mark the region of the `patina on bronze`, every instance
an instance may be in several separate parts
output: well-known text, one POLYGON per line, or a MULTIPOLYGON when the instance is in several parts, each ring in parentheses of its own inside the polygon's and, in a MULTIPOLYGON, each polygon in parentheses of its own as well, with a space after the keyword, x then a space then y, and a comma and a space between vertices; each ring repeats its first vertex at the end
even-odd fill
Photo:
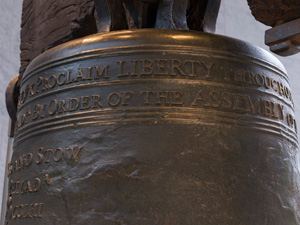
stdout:
POLYGON ((9 197, 6 221, 8 225, 97 224, 111 224, 150 225, 156 224, 189 225, 243 224, 292 225, 299 224, 299 175, 297 142, 293 100, 285 70, 279 61, 267 52, 248 43, 227 37, 194 31, 169 29, 141 29, 98 34, 72 41, 54 48, 37 57, 28 67, 22 79, 18 107, 13 157, 9 164, 9 197))
POLYGON ((296 0, 288 0, 284 1, 280 0, 275 0, 271 1, 265 0, 248 0, 249 5, 252 11, 253 16, 259 21, 266 25, 274 27, 269 29, 265 33, 265 44, 269 46, 271 51, 281 56, 288 56, 293 55, 299 53, 300 43, 300 17, 299 13, 300 5, 300 1, 296 0))
POLYGON ((222 0, 140 0, 94 0, 98 23, 98 32, 105 32, 128 29, 153 28, 171 28, 196 30, 214 33, 216 21, 221 1, 222 0))

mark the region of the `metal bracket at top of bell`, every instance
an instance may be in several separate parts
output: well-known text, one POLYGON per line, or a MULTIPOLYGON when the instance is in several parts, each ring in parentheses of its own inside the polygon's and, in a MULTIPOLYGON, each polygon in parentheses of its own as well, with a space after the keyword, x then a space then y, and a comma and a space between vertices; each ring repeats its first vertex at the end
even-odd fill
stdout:
POLYGON ((300 1, 296 0, 287 1, 277 0, 270 1, 268 0, 248 0, 248 3, 255 19, 264 24, 273 27, 265 31, 265 44, 269 46, 270 50, 274 53, 281 56, 290 56, 296 54, 300 52, 300 18, 299 14, 300 6, 300 1))
POLYGON ((118 30, 150 28, 188 29, 207 32, 214 33, 221 0, 206 0, 202 1, 196 0, 121 0, 94 0, 97 14, 98 30, 100 32, 108 32, 118 30))
POLYGON ((274 27, 270 29, 265 32, 265 43, 269 46, 271 51, 281 56, 288 56, 296 54, 300 52, 300 18, 298 18, 298 19, 290 21, 280 25, 274 27))

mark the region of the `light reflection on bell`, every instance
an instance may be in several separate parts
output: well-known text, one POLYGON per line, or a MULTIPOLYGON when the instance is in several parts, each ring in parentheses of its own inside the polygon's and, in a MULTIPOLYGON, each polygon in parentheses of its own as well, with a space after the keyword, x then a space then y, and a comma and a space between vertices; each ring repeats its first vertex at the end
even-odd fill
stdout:
POLYGON ((278 60, 263 50, 241 41, 217 35, 182 30, 144 29, 145 30, 115 32, 94 35, 67 43, 50 50, 35 59, 28 67, 22 81, 18 109, 14 151, 9 167, 9 193, 12 198, 12 206, 8 209, 7 220, 10 225, 25 224, 61 224, 209 224, 298 224, 299 214, 298 206, 299 198, 296 126, 291 92, 285 70, 278 60))

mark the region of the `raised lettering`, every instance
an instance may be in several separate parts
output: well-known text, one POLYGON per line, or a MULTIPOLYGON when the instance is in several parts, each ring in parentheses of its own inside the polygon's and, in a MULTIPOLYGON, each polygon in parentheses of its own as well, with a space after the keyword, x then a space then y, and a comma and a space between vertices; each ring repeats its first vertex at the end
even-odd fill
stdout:
POLYGON ((108 79, 110 77, 109 74, 109 70, 110 66, 108 65, 106 65, 103 69, 102 71, 101 68, 99 66, 95 66, 96 71, 96 75, 94 79, 99 79, 104 78, 108 79))
POLYGON ((117 106, 121 103, 122 99, 122 98, 121 94, 117 93, 111 93, 108 98, 108 103, 110 106, 115 107, 117 106))
POLYGON ((79 159, 79 154, 83 148, 84 147, 79 146, 77 151, 76 152, 76 147, 68 148, 66 149, 68 153, 69 160, 71 160, 73 157, 76 163, 79 159))
POLYGON ((202 92, 203 91, 199 90, 192 103, 191 102, 191 106, 197 106, 198 104, 198 102, 203 102, 205 107, 206 105, 207 107, 207 103, 206 101, 203 97, 202 92))
POLYGON ((62 148, 59 148, 55 149, 55 150, 53 154, 53 157, 55 162, 58 162, 62 160, 64 156, 64 152, 62 148), (59 152, 59 157, 57 157, 57 153, 59 152))

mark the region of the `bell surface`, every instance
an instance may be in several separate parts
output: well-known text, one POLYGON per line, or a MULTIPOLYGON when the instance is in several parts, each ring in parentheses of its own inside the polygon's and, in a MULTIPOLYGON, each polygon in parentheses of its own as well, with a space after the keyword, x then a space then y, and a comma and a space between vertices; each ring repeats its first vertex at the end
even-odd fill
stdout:
POLYGON ((293 101, 286 73, 281 63, 269 53, 246 42, 222 36, 186 30, 143 29, 98 34, 75 40, 56 47, 40 55, 28 66, 22 81, 17 116, 17 122, 12 160, 9 164, 9 197, 6 221, 9 225, 97 224, 148 225, 161 224, 180 225, 255 225, 299 225, 299 182, 298 147, 293 101))

